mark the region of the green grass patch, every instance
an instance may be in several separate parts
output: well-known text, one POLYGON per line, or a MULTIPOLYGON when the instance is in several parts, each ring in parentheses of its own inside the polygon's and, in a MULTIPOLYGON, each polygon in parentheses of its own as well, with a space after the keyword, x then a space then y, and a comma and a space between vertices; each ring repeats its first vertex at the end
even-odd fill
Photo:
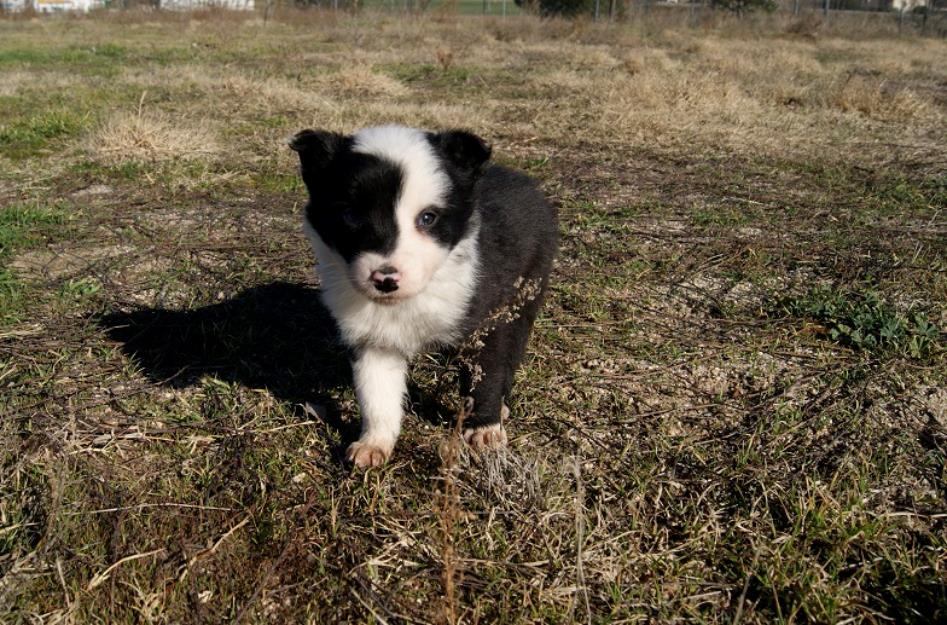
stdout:
POLYGON ((12 271, 6 268, 0 268, 0 326, 6 320, 8 316, 21 300, 22 285, 16 278, 12 271))
POLYGON ((252 178, 254 182, 259 189, 271 192, 284 193, 290 193, 301 192, 304 188, 303 182, 297 174, 293 173, 289 174, 277 172, 262 172, 252 178))
POLYGON ((54 141, 76 135, 85 127, 89 117, 67 109, 58 109, 41 113, 25 118, 17 119, 10 123, 0 125, 0 155, 15 160, 20 160, 37 155, 50 146, 54 141))
POLYGON ((926 358, 941 345, 941 332, 923 312, 911 310, 899 312, 877 292, 870 290, 861 293, 835 290, 825 287, 818 287, 801 296, 793 296, 780 300, 779 309, 788 315, 816 323, 819 335, 855 350, 878 354, 895 353, 917 359, 926 358))
POLYGON ((461 85, 467 83, 473 73, 471 69, 462 67, 443 67, 432 64, 400 64, 387 67, 388 71, 394 78, 409 83, 423 83, 439 87, 449 87, 461 85))
POLYGON ((49 207, 34 203, 23 203, 0 208, 0 326, 16 320, 24 302, 24 285, 7 265, 14 251, 31 247, 53 234, 66 223, 66 211, 61 207, 49 207))
POLYGON ((730 208, 711 208, 707 209, 697 209, 692 214, 692 219, 697 226, 704 227, 733 227, 743 225, 750 221, 750 216, 746 213, 730 208))
POLYGON ((100 292, 102 288, 101 284, 97 279, 90 277, 85 277, 67 280, 60 288, 60 296, 65 299, 78 300, 91 296, 100 292))
POLYGON ((112 43, 106 43, 89 46, 71 46, 59 48, 50 46, 25 48, 0 49, 0 67, 13 66, 39 67, 46 69, 61 67, 80 70, 83 74, 112 75, 117 73, 120 62, 124 61, 128 55, 128 48, 112 43))
MULTIPOLYGON (((837 198, 848 198, 842 205, 848 208, 857 207, 871 215, 897 216, 906 212, 923 214, 932 213, 947 204, 947 175, 915 176, 902 172, 890 172, 838 165, 825 165, 821 163, 804 163, 794 167, 807 177, 823 192, 837 198)), ((783 167, 793 167, 790 163, 784 163, 783 167)))
POLYGON ((14 249, 28 246, 36 242, 41 235, 56 226, 64 224, 66 220, 66 212, 60 207, 48 207, 33 203, 15 204, 0 209, 0 263, 4 262, 8 256, 14 249))
POLYGON ((79 176, 88 184, 100 183, 106 181, 126 182, 139 180, 146 171, 145 167, 136 161, 125 161, 116 165, 106 165, 90 160, 76 162, 70 167, 70 171, 79 176))
POLYGON ((910 179, 902 175, 894 178, 868 183, 868 200, 872 208, 884 215, 897 215, 904 211, 923 213, 938 210, 947 205, 947 175, 916 180, 910 179))

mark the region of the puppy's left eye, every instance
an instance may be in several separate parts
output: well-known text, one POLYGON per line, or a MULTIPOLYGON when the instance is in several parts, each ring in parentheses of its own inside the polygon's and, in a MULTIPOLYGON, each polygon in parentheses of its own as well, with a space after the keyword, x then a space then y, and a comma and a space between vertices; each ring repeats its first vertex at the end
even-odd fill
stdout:
POLYGON ((417 221, 417 225, 421 228, 429 228, 434 225, 438 219, 438 215, 432 211, 424 211, 418 216, 417 221))

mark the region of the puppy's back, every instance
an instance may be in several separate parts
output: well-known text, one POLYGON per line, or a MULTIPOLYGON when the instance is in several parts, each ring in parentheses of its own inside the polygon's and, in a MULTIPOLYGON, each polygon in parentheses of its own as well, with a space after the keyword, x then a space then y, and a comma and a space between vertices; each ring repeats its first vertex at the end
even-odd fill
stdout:
POLYGON ((549 273, 556 250, 558 233, 557 211, 528 176, 501 166, 491 166, 485 171, 476 188, 477 208, 481 218, 480 243, 480 286, 476 308, 481 310, 474 316, 480 316, 506 303, 516 290, 515 284, 518 279, 539 281, 543 286, 549 273))

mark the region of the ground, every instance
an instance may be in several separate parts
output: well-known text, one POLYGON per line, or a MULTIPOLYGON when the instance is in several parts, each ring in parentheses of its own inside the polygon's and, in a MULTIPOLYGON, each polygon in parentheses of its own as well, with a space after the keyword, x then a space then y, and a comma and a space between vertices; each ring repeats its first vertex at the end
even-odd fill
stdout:
POLYGON ((618 24, 499 19, 279 13, 271 17, 134 13, 0 23, 0 621, 15 623, 289 623, 934 622, 947 619, 947 349, 947 41, 781 19, 638 19, 618 24), (428 355, 414 362, 410 413, 392 461, 380 470, 352 471, 342 457, 359 424, 345 353, 319 300, 299 217, 305 197, 286 138, 303 127, 351 130, 391 122, 434 128, 465 126, 490 139, 497 161, 529 172, 560 207, 562 243, 547 302, 510 404, 509 451, 475 458, 455 440, 456 366, 448 359, 428 355))

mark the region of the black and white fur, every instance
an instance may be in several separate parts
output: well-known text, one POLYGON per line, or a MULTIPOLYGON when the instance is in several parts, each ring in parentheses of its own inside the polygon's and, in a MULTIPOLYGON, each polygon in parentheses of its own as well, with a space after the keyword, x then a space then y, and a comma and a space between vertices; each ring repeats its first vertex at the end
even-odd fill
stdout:
POLYGON ((289 144, 298 153, 310 200, 306 208, 305 229, 315 252, 323 300, 337 321, 343 340, 352 348, 354 381, 362 416, 361 438, 349 447, 348 458, 359 467, 379 466, 390 456, 401 428, 409 360, 423 350, 460 347, 472 337, 476 344, 471 357, 462 359, 461 394, 473 399, 473 411, 465 420, 465 439, 475 448, 498 447, 507 443, 504 426, 513 379, 542 300, 556 247, 557 214, 528 177, 497 165, 487 166, 491 148, 473 134, 455 130, 435 134, 396 125, 364 129, 350 136, 324 131, 303 130, 289 144), (535 289, 523 298, 523 287, 535 289))

